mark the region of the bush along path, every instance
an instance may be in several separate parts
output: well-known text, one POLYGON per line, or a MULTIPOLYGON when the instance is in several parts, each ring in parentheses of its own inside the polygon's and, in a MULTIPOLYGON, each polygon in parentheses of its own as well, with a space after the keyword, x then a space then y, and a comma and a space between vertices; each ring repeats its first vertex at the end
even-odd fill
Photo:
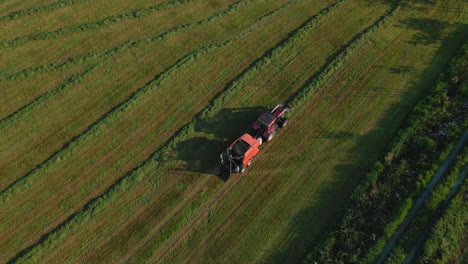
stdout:
MULTIPOLYGON (((439 212, 446 208, 460 189, 461 185, 465 182, 466 177, 468 173, 468 162, 465 158, 465 160, 462 164, 465 166, 461 172, 457 169, 454 173, 458 172, 459 175, 449 192, 447 196, 440 207, 439 212)), ((420 236, 414 246, 409 253, 407 257, 402 264, 410 264, 418 252, 428 235, 430 230, 426 229, 420 236)), ((429 228, 434 226, 438 219, 437 215, 441 213, 437 212, 430 224, 428 226, 429 228)), ((455 247, 460 244, 458 240, 457 242, 449 244, 455 247)), ((468 149, 465 148, 464 154, 466 155, 468 149)), ((458 232, 463 232, 462 227, 458 232)), ((465 212, 468 213, 468 210, 465 209, 465 212)), ((464 218, 468 220, 468 216, 464 218)), ((442 252, 439 256, 443 256, 442 252)))
POLYGON ((468 224, 468 204, 467 200, 468 190, 468 185, 466 182, 466 175, 468 172, 468 166, 463 171, 465 179, 460 190, 453 199, 450 200, 448 206, 430 231, 420 253, 420 256, 413 263, 443 264, 448 263, 466 263, 467 252, 468 232, 466 228, 468 224))
POLYGON ((468 70, 468 64, 466 59, 467 41, 451 64, 450 71, 442 75, 439 81, 429 92, 428 96, 416 105, 406 121, 405 128, 400 131, 391 143, 390 150, 382 161, 377 162, 374 167, 361 184, 357 187, 341 217, 305 259, 303 263, 371 263, 376 261, 388 241, 402 222, 414 204, 414 200, 422 193, 427 184, 454 147, 455 143, 468 126, 466 104, 467 92, 465 88, 468 70))

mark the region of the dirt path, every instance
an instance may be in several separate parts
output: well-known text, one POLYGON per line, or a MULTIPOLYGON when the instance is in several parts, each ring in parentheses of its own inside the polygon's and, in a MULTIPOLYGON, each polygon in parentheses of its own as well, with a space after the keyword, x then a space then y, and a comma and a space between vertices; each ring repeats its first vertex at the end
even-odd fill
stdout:
POLYGON ((389 254, 394 248, 396 243, 401 236, 405 231, 409 225, 411 221, 416 215, 418 211, 422 206, 424 202, 445 173, 449 166, 450 166, 468 138, 468 131, 467 129, 458 142, 449 156, 444 162, 432 179, 425 190, 420 196, 411 209, 407 216, 403 222, 399 227, 397 231, 392 237, 384 248, 380 257, 376 263, 379 264, 383 263, 389 254))
MULTIPOLYGON (((434 226, 439 217, 435 216, 430 223, 423 233, 421 234, 419 238, 403 263, 403 264, 407 264, 411 263, 411 262, 416 255, 420 248, 426 240, 428 234, 430 230, 430 228, 434 226)), ((468 166, 465 166, 458 178, 453 185, 449 193, 444 201, 442 207, 440 208, 445 208, 449 203, 451 200, 457 193, 460 187, 464 181, 468 173, 468 166)))

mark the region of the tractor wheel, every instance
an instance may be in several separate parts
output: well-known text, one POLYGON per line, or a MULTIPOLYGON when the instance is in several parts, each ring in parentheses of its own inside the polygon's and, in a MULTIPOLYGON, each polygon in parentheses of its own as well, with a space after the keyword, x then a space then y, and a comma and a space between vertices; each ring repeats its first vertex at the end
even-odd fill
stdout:
POLYGON ((279 123, 279 127, 282 128, 284 128, 287 124, 289 119, 287 118, 283 118, 281 122, 279 123))
POLYGON ((274 131, 270 134, 269 134, 266 140, 267 142, 271 141, 274 137, 276 133, 276 131, 274 131))
POLYGON ((262 145, 263 141, 263 138, 260 136, 255 138, 259 141, 259 145, 262 145))

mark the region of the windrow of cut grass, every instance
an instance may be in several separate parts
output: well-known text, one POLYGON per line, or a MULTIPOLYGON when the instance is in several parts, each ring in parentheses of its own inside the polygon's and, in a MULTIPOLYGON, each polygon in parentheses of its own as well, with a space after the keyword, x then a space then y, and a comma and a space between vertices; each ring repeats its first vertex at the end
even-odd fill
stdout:
MULTIPOLYGON (((86 82, 67 93, 62 93, 38 108, 31 107, 27 109, 32 114, 30 118, 24 119, 18 118, 10 120, 11 125, 4 127, 0 132, 2 139, 0 143, 1 154, 0 164, 1 174, 6 174, 1 184, 3 189, 24 174, 47 161, 49 156, 62 148, 68 147, 68 142, 79 135, 95 122, 99 122, 100 116, 113 109, 117 104, 124 104, 128 97, 140 87, 151 80, 156 75, 185 55, 193 51, 209 39, 203 34, 207 27, 211 27, 212 23, 204 23, 204 25, 193 29, 187 34, 182 34, 140 47, 126 50, 120 54, 119 63, 106 64, 86 82), (160 53, 154 52, 158 50, 165 50, 169 52, 160 53), (145 55, 145 51, 151 50, 150 55, 145 55), (135 56, 138 50, 142 56, 135 56), (52 121, 54 127, 49 126, 52 121), (28 133, 28 137, 23 136, 28 133)), ((232 5, 223 11, 229 10, 231 15, 224 17, 227 22, 238 18, 239 14, 235 15, 233 10, 242 10, 249 5, 249 0, 232 5)), ((225 38, 226 29, 218 23, 217 30, 212 30, 210 37, 213 41, 225 38)), ((234 31, 238 28, 233 27, 230 31, 234 31)), ((218 13, 227 14, 221 10, 218 13)))
POLYGON ((147 0, 134 1, 116 0, 111 2, 104 0, 81 1, 77 2, 73 5, 65 6, 63 8, 50 10, 47 12, 39 12, 20 19, 0 21, 2 35, 1 37, 2 41, 11 40, 23 36, 45 32, 58 30, 58 29, 87 22, 97 21, 109 16, 133 10, 143 9, 168 0, 157 0, 153 1, 147 0))
POLYGON ((126 41, 108 49, 93 52, 89 52, 73 57, 67 58, 66 60, 22 69, 17 72, 10 74, 3 73, 3 78, 7 80, 13 80, 19 78, 26 78, 33 75, 57 70, 86 62, 94 58, 99 59, 115 56, 118 54, 131 48, 142 48, 154 42, 165 40, 174 35, 186 32, 192 29, 209 24, 214 23, 223 18, 233 14, 240 9, 245 7, 256 0, 238 0, 227 7, 202 19, 183 24, 178 25, 168 29, 163 32, 157 34, 134 40, 126 41))
MULTIPOLYGON (((222 263, 242 263, 247 262, 278 263, 297 262, 307 250, 304 246, 310 245, 339 210, 360 178, 371 166, 402 121, 414 102, 424 93, 425 85, 415 86, 411 85, 421 80, 425 83, 432 83, 432 79, 419 75, 428 67, 443 68, 450 52, 463 37, 463 32, 455 31, 457 37, 449 42, 437 43, 442 50, 408 43, 414 31, 400 26, 400 20, 414 15, 399 10, 391 20, 368 38, 337 74, 332 76, 308 103, 292 116, 290 127, 283 130, 273 144, 265 145, 250 172, 235 179, 239 179, 233 188, 223 188, 224 193, 216 204, 201 212, 199 223, 191 228, 195 230, 193 235, 183 235, 178 248, 169 252, 165 261, 169 263, 199 262, 222 263), (404 64, 414 70, 404 73, 394 73, 394 68, 404 64), (404 96, 405 100, 401 101, 400 96, 404 96)), ((227 119, 218 126, 231 124, 232 120, 227 119)), ((452 22, 456 22, 458 17, 452 16, 452 22)), ((447 32, 454 33, 452 26, 447 32)), ((417 13, 424 14, 426 9, 417 13)))
MULTIPOLYGON (((244 34, 240 34, 241 37, 246 34, 247 34, 251 35, 253 30, 254 29, 263 23, 265 22, 260 22, 262 23, 257 23, 252 26, 248 28, 244 31, 244 34)), ((238 54, 243 54, 245 47, 243 50, 242 46, 238 47, 238 45, 230 45, 235 49, 238 54)), ((262 33, 262 36, 265 37, 272 34, 270 34, 270 28, 269 28, 269 30, 265 32, 262 33)), ((268 48, 268 43, 265 43, 262 45, 264 49, 268 48)), ((299 2, 297 1, 292 1, 288 3, 287 3, 290 7, 291 3, 299 2)), ((209 60, 205 63, 210 64, 212 61, 212 59, 207 59, 209 60)), ((258 42, 261 40, 260 36, 254 41, 258 42)), ((276 14, 278 12, 273 12, 268 15, 270 15, 272 16, 276 14)), ((254 59, 247 55, 246 55, 248 59, 249 57, 249 60, 253 60, 254 59)), ((265 15, 261 21, 266 20, 267 17, 265 15)), ((160 98, 162 100, 167 101, 159 96, 156 96, 156 98, 160 98)), ((200 105, 196 107, 198 107, 198 109, 204 105, 202 104, 200 105)), ((217 66, 215 65, 210 66, 213 67, 217 68, 217 66)), ((162 111, 166 111, 168 109, 164 109, 163 107, 162 111)), ((236 64, 231 61, 230 62, 232 64, 236 64)), ((273 27, 273 25, 269 26, 269 27, 273 27)), ((145 108, 142 108, 142 110, 145 110, 145 108)), ((200 55, 200 53, 196 54, 199 55, 200 55)), ((183 121, 184 119, 180 120, 183 121)), ((193 70, 192 68, 191 72, 193 70)), ((234 59, 236 58, 231 58, 234 59)), ((47 186, 46 183, 45 185, 47 186)), ((304 3, 303 5, 305 5, 304 3)), ((286 6, 285 4, 284 6, 286 6)), ((297 7, 296 9, 298 9, 297 7)), ((253 50, 255 50, 254 48, 253 50)), ((219 56, 218 54, 217 56, 219 56)), ((204 68, 203 66, 202 68, 204 68)), ((208 87, 210 87, 209 85, 208 87)), ((74 186, 76 186, 75 184, 74 186)), ((46 204, 48 204, 47 202, 46 204)), ((214 47, 213 48, 214 50, 214 47)))
MULTIPOLYGON (((139 251, 139 257, 143 258, 143 259, 148 257, 144 255, 148 255, 148 253, 153 251, 156 245, 164 243, 164 242, 167 238, 167 236, 169 236, 174 232, 174 228, 176 229, 181 226, 180 225, 184 223, 186 217, 187 216, 183 213, 188 211, 184 211, 180 217, 181 218, 180 223, 175 223, 174 225, 174 220, 175 219, 171 218, 171 223, 167 229, 160 231, 164 234, 164 238, 156 235, 155 236, 151 241, 147 241, 145 247, 147 248, 143 248, 140 253, 139 251)), ((130 208, 133 208, 132 207, 128 205, 127 201, 132 201, 130 197, 134 196, 134 193, 139 193, 139 195, 150 195, 150 190, 142 191, 142 186, 146 186, 149 184, 145 183, 139 183, 140 187, 138 187, 132 188, 133 192, 125 195, 126 197, 118 206, 122 206, 122 208, 125 208, 126 212, 129 212, 130 208)), ((100 232, 103 230, 103 224, 104 222, 107 226, 109 224, 113 225, 120 226, 120 224, 112 222, 113 223, 109 223, 109 221, 99 219, 99 221, 97 220, 93 220, 93 222, 97 225, 91 224, 87 225, 89 226, 93 226, 93 230, 87 231, 91 234, 94 234, 94 236, 99 237, 107 237, 107 235, 100 232), (96 235, 94 231, 98 232, 96 233, 96 235)), ((116 242, 114 243, 109 244, 111 245, 106 246, 106 250, 110 250, 111 251, 117 247, 119 243, 123 243, 124 245, 124 241, 128 241, 131 240, 136 242, 136 238, 132 237, 126 237, 128 236, 121 237, 120 233, 117 239, 110 239, 109 241, 116 242)), ((141 211, 139 214, 135 214, 131 210, 129 214, 125 214, 126 216, 127 217, 131 215, 140 220, 145 219, 144 222, 145 226, 148 221, 146 217, 141 215, 141 211)), ((169 177, 169 179, 176 175, 171 175, 170 177, 170 172, 163 170, 160 175, 156 176, 154 176, 158 178, 158 182, 160 177, 165 177, 163 178, 169 177), (164 174, 168 174, 169 172, 169 175, 165 176, 164 174)), ((170 203, 172 206, 173 199, 168 199, 171 201, 167 202, 165 196, 163 200, 158 194, 158 197, 155 197, 159 204, 164 203, 162 204, 170 203)), ((136 230, 140 230, 141 226, 138 224, 134 222, 135 225, 139 225, 139 228, 134 229, 129 230, 129 229, 124 228, 125 232, 132 233, 132 230, 136 231, 140 235, 142 234, 136 230)), ((157 222, 149 222, 147 227, 152 225, 154 226, 158 226, 161 224, 156 221, 157 222)), ((167 180, 160 180, 165 182, 159 185, 161 186, 165 189, 167 185, 167 180)), ((188 206, 187 210, 191 211, 192 213, 195 208, 193 207, 195 206, 188 206)), ((110 215, 105 217, 111 219, 116 219, 115 215, 110 215)), ((152 209, 149 215, 157 215, 152 209)), ((114 209, 111 211, 118 212, 122 212, 122 211, 118 209, 114 209)), ((111 227, 108 229, 106 229, 107 232, 111 230, 115 230, 115 229, 111 227)), ((193 184, 188 183, 192 187, 187 189, 188 190, 192 190, 193 184)), ((270 66, 270 63, 276 62, 276 57, 273 61, 273 58, 272 60, 269 64, 270 66)), ((102 258, 106 255, 99 255, 95 257, 100 257, 102 258)), ((92 258, 91 262, 96 261, 98 260, 92 258)), ((95 248, 95 244, 91 244, 91 247, 95 248)), ((237 99, 240 97, 238 96, 234 97, 232 97, 237 99)), ((140 258, 137 262, 142 261, 140 258)), ((183 184, 187 184, 185 180, 183 184)), ((200 186, 200 184, 196 184, 196 186, 200 186)), ((137 205, 140 202, 136 201, 137 205)), ((62 249, 57 251, 62 252, 62 249)), ((89 243, 89 239, 88 238, 87 243, 89 243)), ((274 53, 277 55, 280 53, 274 53)), ((198 190, 202 192, 202 189, 198 190)), ((159 207, 163 205, 160 205, 156 207, 159 207)), ((126 221, 128 221, 128 218, 126 218, 126 221)), ((129 224, 131 226, 134 224, 129 224)), ((153 230, 149 229, 153 232, 154 234, 153 230)), ((135 203, 134 201, 131 203, 135 203)), ((151 253, 149 255, 151 257, 151 253)), ((140 236, 138 237, 141 239, 140 236)))
POLYGON ((47 101, 77 84, 91 72, 95 69, 99 67, 103 63, 100 63, 93 66, 78 74, 74 75, 67 79, 58 86, 57 87, 46 92, 37 97, 31 102, 23 106, 19 109, 0 120, 0 130, 4 130, 8 126, 12 124, 17 120, 25 118, 32 114, 35 114, 34 109, 44 105, 47 101))
POLYGON ((42 5, 55 2, 57 0, 33 0, 29 1, 15 0, 14 1, 10 0, 1 0, 0 3, 0 15, 7 14, 13 12, 14 10, 19 11, 24 9, 33 8, 38 6, 42 4, 42 5))
POLYGON ((46 12, 58 9, 78 3, 88 1, 92 1, 90 0, 59 0, 50 4, 41 6, 28 8, 11 12, 7 15, 0 16, 0 22, 8 20, 12 20, 17 19, 21 17, 41 12, 46 12))
POLYGON ((2 88, 0 92, 0 120, 4 119, 8 116, 29 104, 37 98, 49 91, 57 87, 62 82, 70 76, 78 73, 84 71, 85 68, 98 63, 98 61, 89 61, 87 64, 79 65, 60 71, 52 72, 46 75, 32 77, 29 79, 21 79, 14 81, 0 81, 2 88))
POLYGON ((190 2, 194 0, 170 0, 149 7, 106 17, 97 21, 83 23, 83 24, 64 27, 53 31, 37 33, 25 36, 21 36, 11 40, 0 41, 0 49, 19 46, 31 41, 40 40, 54 39, 64 35, 91 30, 97 30, 103 27, 109 26, 111 24, 116 23, 122 20, 145 17, 155 12, 168 8, 175 7, 175 8, 184 3, 190 2))

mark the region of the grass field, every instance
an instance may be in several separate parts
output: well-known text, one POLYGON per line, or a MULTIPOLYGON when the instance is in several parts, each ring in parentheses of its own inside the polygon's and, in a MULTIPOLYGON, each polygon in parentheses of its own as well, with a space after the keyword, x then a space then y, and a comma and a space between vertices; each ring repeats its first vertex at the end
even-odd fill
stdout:
POLYGON ((80 1, 28 1, 0 0, 0 207, 0 263, 78 263, 144 263, 281 263, 298 262, 308 253, 348 199, 355 187, 381 156, 408 113, 445 66, 468 32, 468 4, 462 0, 438 1, 403 1, 396 7, 392 1, 340 0, 294 0, 80 1), (267 108, 282 102, 293 102, 290 126, 280 131, 273 141, 261 147, 261 152, 244 175, 233 175, 226 183, 217 177, 219 154, 267 108))

